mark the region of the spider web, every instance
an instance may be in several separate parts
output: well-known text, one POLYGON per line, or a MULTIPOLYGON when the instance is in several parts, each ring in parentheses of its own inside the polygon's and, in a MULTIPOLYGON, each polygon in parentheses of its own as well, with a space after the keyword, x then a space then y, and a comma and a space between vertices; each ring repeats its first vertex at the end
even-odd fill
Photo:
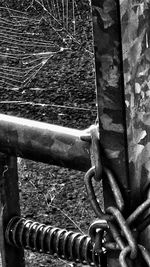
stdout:
MULTIPOLYGON (((23 88, 29 85, 30 83, 51 58, 57 54, 72 49, 73 46, 81 46, 83 40, 87 40, 87 34, 84 32, 78 34, 77 28, 81 18, 79 11, 79 5, 81 5, 80 1, 72 0, 32 0, 23 12, 12 9, 6 5, 0 8, 0 59, 1 63, 0 68, 0 88, 4 88, 8 89, 15 88, 23 88)), ((89 54, 91 50, 86 49, 89 54)))

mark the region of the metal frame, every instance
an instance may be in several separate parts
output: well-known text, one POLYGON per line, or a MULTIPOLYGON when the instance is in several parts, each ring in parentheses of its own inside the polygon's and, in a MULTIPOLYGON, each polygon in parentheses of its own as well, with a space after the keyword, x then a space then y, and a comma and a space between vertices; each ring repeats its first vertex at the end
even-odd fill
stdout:
POLYGON ((5 237, 5 231, 9 220, 14 216, 20 216, 20 209, 19 196, 18 181, 17 162, 17 158, 0 153, 0 248, 1 258, 2 262, 0 262, 0 266, 5 267, 23 267, 25 266, 24 257, 24 252, 22 248, 16 248, 11 246, 6 242, 5 237))
MULTIPOLYGON (((103 1, 92 0, 94 21, 94 35, 96 50, 95 56, 96 60, 97 88, 98 115, 100 128, 101 144, 104 150, 103 164, 111 168, 119 184, 124 196, 125 205, 125 209, 123 213, 126 219, 145 199, 149 198, 149 110, 149 95, 146 96, 149 77, 148 73, 145 68, 149 68, 149 60, 147 56, 149 49, 149 27, 150 27, 148 11, 149 6, 148 1, 119 1, 114 0, 110 1, 101 0, 103 1), (115 78, 112 83, 108 83, 111 76, 115 78), (106 14, 109 19, 107 26, 105 19, 106 14), (141 65, 145 74, 140 72, 141 65)), ((104 192, 105 208, 111 205, 113 200, 111 192, 108 188, 107 178, 103 182, 104 192)), ((150 247, 149 226, 139 238, 141 243, 150 251, 150 247)), ((117 253, 111 251, 108 255, 108 266, 120 266, 117 253)), ((143 266, 139 258, 135 266, 143 266)))
MULTIPOLYGON (((126 122, 123 79, 122 52, 117 53, 121 47, 121 35, 119 9, 120 9, 118 1, 112 1, 112 5, 113 7, 111 11, 112 18, 114 22, 109 30, 109 27, 105 29, 104 23, 99 23, 100 16, 96 8, 101 8, 102 10, 106 0, 100 1, 92 0, 93 10, 93 17, 97 17, 96 23, 93 24, 94 30, 94 38, 96 50, 95 56, 97 79, 97 93, 98 115, 100 130, 100 141, 104 151, 103 161, 103 165, 108 166, 112 170, 124 196, 126 217, 130 214, 130 205, 129 201, 130 197, 129 195, 130 191, 129 181, 128 156, 127 145, 126 122), (105 74, 111 75, 111 69, 115 56, 117 61, 115 66, 118 72, 118 78, 116 75, 115 85, 110 86, 106 79, 105 74), (101 45, 102 41, 98 38, 98 34, 101 34, 101 38, 104 39, 105 47, 101 45), (105 70, 103 70, 103 66, 100 60, 104 61, 108 60, 107 67, 105 63, 105 70)), ((107 179, 103 179, 104 204, 106 209, 114 204, 112 193, 107 179)), ((119 256, 118 251, 108 251, 107 263, 109 267, 115 267, 120 266, 119 261, 119 256)))
MULTIPOLYGON (((0 247, 2 263, 0 264, 4 267, 25 267, 23 248, 15 247, 16 241, 13 247, 6 241, 5 236, 6 229, 11 218, 16 217, 20 217, 19 190, 18 186, 17 157, 20 157, 55 165, 82 171, 86 171, 91 167, 90 150, 90 143, 82 140, 83 139, 89 138, 89 129, 82 131, 35 121, 0 114, 0 159, 0 241, 0 247)), ((89 237, 81 236, 81 239, 79 243, 77 237, 77 248, 85 240, 87 253, 91 252, 92 245, 89 237)), ((74 232, 71 237, 69 232, 69 237, 74 239, 74 232)), ((13 239, 15 238, 12 231, 10 230, 13 239)), ((66 233, 66 229, 62 231, 66 233)), ((92 254, 90 254, 90 258, 92 258, 92 254)), ((91 261, 87 255, 86 257, 91 261)))
POLYGON ((91 164, 90 159, 90 144, 87 142, 81 140, 81 137, 87 135, 88 129, 83 131, 69 128, 31 120, 5 115, 0 114, 0 151, 9 155, 17 156, 54 165, 56 165, 77 170, 86 171, 88 170, 91 164))
MULTIPOLYGON (((101 159, 102 166, 109 167, 121 194, 123 195, 125 208, 122 212, 122 207, 118 210, 111 207, 114 202, 113 195, 107 183, 113 180, 103 179, 104 196, 105 208, 109 216, 113 216, 120 227, 122 227, 122 231, 133 249, 125 246, 110 218, 109 227, 114 238, 118 238, 122 250, 119 257, 120 264, 118 258, 119 253, 115 250, 109 250, 107 254, 107 266, 115 267, 121 265, 126 266, 125 256, 131 251, 134 257, 134 252, 137 253, 136 249, 141 252, 133 263, 137 266, 144 266, 142 254, 149 265, 150 259, 147 251, 150 249, 149 239, 149 226, 139 237, 140 244, 134 247, 134 240, 128 224, 143 212, 142 206, 138 207, 144 200, 149 199, 149 118, 149 95, 145 93, 146 88, 144 82, 141 86, 139 79, 139 62, 143 67, 141 73, 149 67, 149 49, 148 45, 149 22, 147 21, 148 15, 142 12, 147 4, 147 1, 140 2, 141 6, 138 15, 134 9, 132 1, 104 1, 93 0, 93 26, 96 51, 95 55, 96 59, 97 87, 98 119, 100 127, 100 140, 102 155, 101 159), (105 11, 110 17, 110 27, 99 22, 98 10, 103 11, 105 5, 105 11), (112 75, 111 70, 115 73, 119 73, 118 77, 111 86, 104 75, 108 74, 112 75), (136 19, 136 15, 141 17, 145 22, 143 29, 136 19), (134 34, 130 32, 133 28, 130 28, 133 14, 135 15, 134 20, 134 34), (131 56, 127 72, 126 73, 127 56, 131 56), (127 55, 121 52, 126 48, 127 44, 127 55), (144 58, 146 65, 142 64, 144 58), (133 41, 128 43, 123 40, 133 41), (107 61, 108 65, 106 68, 105 61, 107 61), (147 250, 142 246, 143 244, 147 250)), ((0 158, 1 162, 0 169, 0 204, 1 223, 0 232, 1 242, 2 266, 11 267, 13 266, 24 267, 24 261, 23 250, 10 248, 4 239, 4 235, 8 221, 14 216, 20 216, 17 180, 16 157, 18 156, 51 164, 55 164, 63 167, 72 168, 83 171, 87 171, 93 163, 90 156, 92 142, 89 142, 89 130, 80 131, 28 120, 13 117, 5 115, 0 115, 0 151, 4 153, 0 158)), ((90 182, 94 174, 91 168, 92 174, 88 172, 86 177, 90 182)), ((146 84, 148 87, 149 77, 149 72, 145 72, 147 76, 145 76, 146 84)), ((107 235, 111 245, 112 237, 107 235)), ((148 202, 144 202, 144 209, 148 202)), ((104 228, 108 228, 105 223, 104 228)))

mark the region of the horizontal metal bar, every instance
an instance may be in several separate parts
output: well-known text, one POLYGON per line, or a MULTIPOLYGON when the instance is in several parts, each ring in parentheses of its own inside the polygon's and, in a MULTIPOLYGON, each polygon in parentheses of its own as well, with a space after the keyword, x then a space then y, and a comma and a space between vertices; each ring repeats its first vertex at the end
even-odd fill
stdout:
POLYGON ((85 130, 77 130, 65 127, 58 126, 36 121, 6 115, 0 114, 0 151, 7 154, 42 162, 82 171, 87 171, 91 165, 90 158, 90 147, 89 142, 82 141, 80 137, 85 134, 85 130))

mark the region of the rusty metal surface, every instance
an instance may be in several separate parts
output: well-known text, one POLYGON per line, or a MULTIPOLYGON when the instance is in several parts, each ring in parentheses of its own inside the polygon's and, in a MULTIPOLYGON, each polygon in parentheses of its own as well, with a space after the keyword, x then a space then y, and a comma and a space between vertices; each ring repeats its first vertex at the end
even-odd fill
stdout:
POLYGON ((84 131, 76 130, 40 122, 4 115, 0 114, 0 151, 8 154, 26 158, 46 163, 74 169, 84 171, 86 171, 91 165, 89 148, 90 146, 89 142, 81 141, 80 136, 84 135, 84 131))

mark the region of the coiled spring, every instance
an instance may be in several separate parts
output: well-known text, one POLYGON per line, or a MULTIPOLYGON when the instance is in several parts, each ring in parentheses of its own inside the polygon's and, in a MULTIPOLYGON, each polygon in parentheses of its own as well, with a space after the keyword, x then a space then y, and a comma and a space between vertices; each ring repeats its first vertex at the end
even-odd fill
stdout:
POLYGON ((75 262, 80 262, 83 264, 88 264, 92 266, 100 266, 100 262, 99 255, 96 254, 94 250, 93 244, 90 237, 86 235, 81 235, 80 233, 76 233, 62 229, 32 221, 33 220, 28 220, 24 218, 17 217, 13 217, 9 222, 6 229, 5 234, 6 242, 16 247, 21 247, 35 251, 48 254, 55 255, 62 259, 75 262))

